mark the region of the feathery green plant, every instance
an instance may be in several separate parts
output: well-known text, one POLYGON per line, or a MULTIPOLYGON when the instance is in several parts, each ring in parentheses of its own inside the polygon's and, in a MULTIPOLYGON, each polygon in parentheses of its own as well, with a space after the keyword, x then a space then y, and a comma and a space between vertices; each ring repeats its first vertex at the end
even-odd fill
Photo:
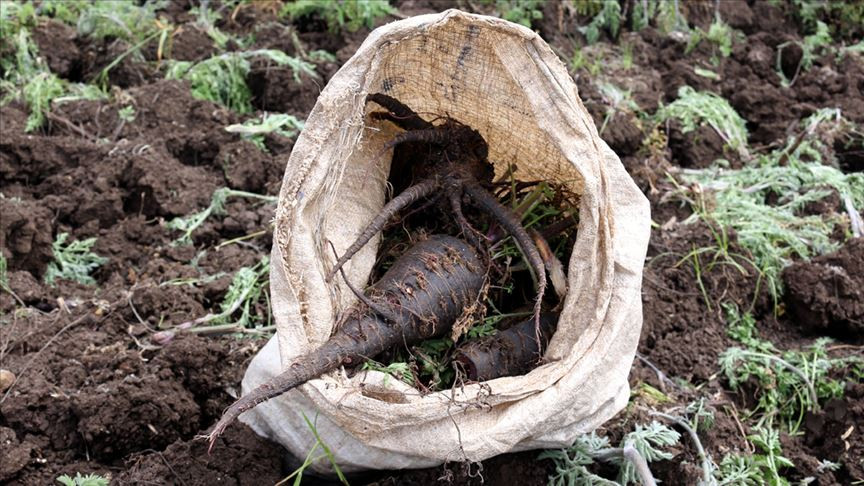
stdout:
MULTIPOLYGON (((534 21, 542 18, 542 0, 494 0, 496 14, 503 19, 531 28, 534 21)), ((486 0, 482 3, 489 4, 493 3, 493 0, 486 0)))
POLYGON ((248 140, 261 150, 266 152, 267 151, 264 141, 265 134, 275 133, 284 137, 291 138, 298 134, 304 128, 304 122, 289 114, 265 114, 260 117, 247 120, 241 124, 235 124, 227 126, 225 130, 231 133, 235 133, 240 134, 243 138, 248 140))
POLYGON ((181 79, 190 81, 192 93, 195 98, 216 102, 240 113, 248 113, 252 111, 252 94, 246 83, 246 77, 252 68, 250 60, 257 57, 267 59, 281 66, 287 66, 292 69, 295 82, 301 83, 301 73, 318 79, 314 65, 300 59, 289 56, 281 51, 268 49, 240 52, 233 52, 217 55, 197 63, 182 61, 172 61, 166 75, 166 79, 181 79))
POLYGON ((678 92, 678 98, 670 104, 658 110, 656 117, 660 122, 673 118, 677 119, 681 122, 683 132, 685 133, 695 130, 697 126, 707 124, 715 130, 729 148, 737 151, 744 160, 749 159, 749 153, 747 149, 747 131, 745 122, 724 98, 711 92, 699 92, 688 86, 682 86, 678 92))
POLYGON ((91 2, 84 2, 85 8, 81 11, 77 21, 77 29, 80 34, 99 39, 110 38, 115 38, 133 42, 137 42, 151 35, 157 27, 156 11, 164 7, 169 3, 165 0, 147 0, 140 6, 130 0, 98 0, 91 2))
POLYGON ((782 290, 780 271, 796 256, 803 258, 832 251, 838 246, 830 237, 840 219, 817 215, 803 216, 799 213, 806 204, 823 199, 834 190, 854 208, 864 207, 864 175, 857 173, 845 174, 836 168, 823 164, 822 155, 823 143, 814 136, 818 129, 843 122, 838 109, 823 109, 804 121, 802 134, 790 140, 786 146, 769 154, 759 156, 752 164, 737 170, 728 170, 718 166, 706 169, 684 171, 682 179, 689 183, 697 183, 710 200, 705 204, 711 207, 693 208, 697 211, 688 221, 709 217, 723 226, 734 229, 740 244, 752 253, 755 264, 762 272, 769 290, 777 303, 782 290), (774 196, 778 200, 773 205, 765 202, 774 196))
POLYGON ((572 486, 581 484, 619 486, 630 484, 637 481, 636 469, 632 462, 625 460, 621 451, 626 446, 632 446, 648 462, 671 459, 673 454, 662 449, 679 443, 680 433, 654 420, 649 425, 636 424, 635 429, 622 438, 619 448, 611 448, 608 438, 597 436, 595 432, 577 437, 573 445, 566 449, 548 450, 540 454, 539 459, 551 459, 555 465, 555 473, 549 477, 549 486, 572 486), (620 466, 619 473, 615 482, 603 478, 591 472, 587 466, 594 464, 598 459, 620 466))
POLYGON ((50 262, 45 273, 45 281, 53 287, 57 278, 72 280, 88 285, 95 285, 96 281, 90 276, 91 272, 109 260, 91 252, 91 248, 96 243, 96 238, 90 238, 66 243, 69 233, 59 233, 52 246, 54 261, 50 262))
POLYGON ((225 213, 225 205, 229 197, 241 197, 257 199, 267 202, 275 203, 278 199, 277 197, 264 195, 225 188, 219 188, 212 194, 210 205, 203 210, 191 215, 175 218, 166 224, 166 228, 173 230, 182 231, 183 235, 174 241, 173 244, 192 244, 192 233, 199 227, 212 215, 221 215, 225 213))
MULTIPOLYGON (((242 328, 253 328, 261 323, 261 318, 253 314, 254 306, 263 294, 268 283, 269 267, 269 259, 265 254, 257 264, 251 267, 242 267, 236 272, 231 284, 220 306, 221 312, 208 321, 217 324, 226 324, 230 323, 242 328), (232 318, 239 311, 239 317, 232 318)), ((267 320, 271 319, 268 312, 267 320)))
POLYGON ((816 33, 804 37, 803 41, 790 41, 782 43, 777 47, 776 70, 781 79, 784 86, 791 86, 797 79, 801 71, 807 71, 811 68, 816 57, 825 52, 834 49, 830 46, 832 39, 824 22, 818 21, 816 33), (782 58, 784 50, 792 44, 798 45, 802 51, 801 58, 791 79, 787 78, 782 69, 782 58))
POLYGON ((216 27, 216 23, 220 20, 222 16, 219 12, 212 9, 206 4, 193 7, 189 10, 189 14, 196 17, 195 23, 198 27, 208 34, 208 35, 219 49, 225 49, 231 37, 220 30, 216 27))
POLYGON ((388 0, 299 0, 285 3, 279 16, 287 16, 292 22, 301 18, 316 15, 322 18, 332 33, 337 33, 343 28, 353 33, 362 27, 373 28, 377 19, 395 14, 397 10, 390 5, 388 0))
POLYGON ((103 99, 106 95, 95 87, 78 83, 70 83, 61 79, 50 71, 44 60, 38 56, 38 49, 26 28, 21 28, 14 36, 15 54, 13 58, 5 57, 0 60, 0 66, 5 73, 4 77, 0 82, 0 87, 7 93, 0 101, 0 105, 15 99, 22 99, 28 106, 30 113, 24 130, 30 132, 42 126, 53 103, 78 99, 103 99))
MULTIPOLYGON (((366 360, 360 370, 371 370, 381 372, 388 376, 392 376, 412 386, 416 386, 415 380, 409 364, 405 362, 393 362, 386 366, 378 362, 371 360, 366 360)), ((385 377, 384 384, 386 385, 387 382, 385 377)))
POLYGON ((801 350, 780 351, 769 341, 758 338, 755 319, 748 313, 741 314, 734 304, 725 303, 724 308, 728 324, 727 334, 734 339, 742 343, 745 347, 731 347, 720 355, 720 367, 734 390, 743 383, 753 379, 759 385, 755 393, 757 406, 751 413, 760 415, 759 424, 772 424, 775 417, 783 422, 792 434, 799 428, 805 412, 818 409, 819 401, 842 396, 844 388, 843 382, 829 378, 829 372, 835 369, 841 369, 856 361, 860 362, 860 358, 830 358, 825 348, 831 339, 822 338, 801 350))
POLYGON ((684 53, 690 53, 703 40, 708 41, 712 46, 713 51, 711 59, 713 65, 719 65, 720 59, 717 54, 725 58, 730 56, 732 52, 733 42, 737 39, 741 39, 743 35, 718 18, 709 26, 707 33, 698 28, 692 29, 689 34, 690 37, 684 53))
POLYGON ((90 474, 83 476, 77 472, 74 478, 67 475, 61 475, 55 480, 65 486, 108 486, 110 481, 106 478, 97 474, 90 474))
POLYGON ((590 0, 586 2, 576 2, 576 9, 578 13, 587 14, 593 14, 592 20, 586 25, 578 29, 585 37, 588 44, 595 44, 599 39, 601 31, 606 30, 613 39, 617 39, 622 21, 621 6, 618 0, 590 0))

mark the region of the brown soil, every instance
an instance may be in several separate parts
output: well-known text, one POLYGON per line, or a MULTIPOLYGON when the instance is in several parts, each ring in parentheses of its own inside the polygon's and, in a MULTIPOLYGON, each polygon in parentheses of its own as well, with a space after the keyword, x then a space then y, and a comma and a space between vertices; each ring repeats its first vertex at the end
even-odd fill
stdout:
MULTIPOLYGON (((217 187, 276 195, 293 140, 268 136, 266 153, 223 128, 246 119, 220 106, 192 98, 186 83, 161 79, 155 46, 146 47, 141 60, 132 55, 111 70, 112 100, 59 103, 45 129, 25 135, 26 107, 14 102, 0 108, 0 249, 9 262, 9 292, 0 291, 0 362, 18 378, 0 397, 0 482, 7 484, 52 484, 59 474, 109 473, 116 484, 273 484, 297 467, 282 449, 240 425, 230 428, 211 457, 196 436, 207 430, 236 395, 245 366, 264 340, 227 336, 180 336, 161 348, 148 339, 156 330, 216 311, 237 269, 254 264, 269 251, 274 206, 244 199, 229 200, 225 216, 212 218, 194 233, 194 245, 172 246, 177 235, 161 223, 205 208, 217 187), (55 288, 43 281, 55 237, 65 231, 74 239, 98 237, 94 251, 109 260, 94 273, 96 287, 60 280, 55 288), (217 249, 217 243, 263 231, 262 235, 217 249), (176 279, 217 277, 196 285, 171 285, 176 279), (117 112, 128 105, 135 109, 134 121, 122 121, 117 112)), ((599 431, 615 441, 637 424, 652 420, 645 409, 653 403, 638 391, 645 383, 663 391, 678 405, 706 395, 717 410, 716 424, 699 435, 716 461, 729 451, 749 452, 740 415, 753 397, 731 392, 718 374, 717 356, 732 344, 719 303, 728 300, 754 312, 762 335, 782 349, 798 347, 825 333, 839 340, 832 353, 837 357, 861 352, 864 239, 852 240, 835 253, 792 265, 783 272, 786 313, 775 316, 769 296, 757 290, 755 269, 742 262, 744 273, 724 265, 709 266, 713 253, 700 255, 701 286, 688 252, 716 242, 711 228, 704 224, 682 225, 690 211, 664 198, 666 169, 706 167, 720 157, 742 165, 712 130, 704 128, 685 134, 675 122, 649 134, 651 126, 629 108, 614 111, 602 134, 651 201, 654 219, 661 227, 653 232, 643 284, 644 330, 631 376, 633 404, 599 431)), ((718 58, 706 41, 687 54, 685 44, 650 28, 584 48, 589 57, 603 53, 603 75, 629 91, 638 109, 650 114, 673 99, 682 84, 722 94, 746 120, 752 147, 778 146, 801 130, 799 120, 824 107, 839 107, 850 121, 864 124, 864 62, 854 57, 821 56, 787 88, 774 69, 777 46, 802 37, 795 22, 769 2, 718 2, 721 17, 746 36, 727 58, 718 58), (617 64, 623 42, 632 45, 633 67, 617 64), (695 75, 694 64, 719 74, 716 80, 695 75)), ((256 62, 248 79, 255 109, 307 117, 322 87, 370 31, 330 33, 317 18, 290 26, 263 3, 246 5, 221 20, 218 27, 239 35, 255 34, 253 48, 274 48, 295 54, 292 27, 307 50, 327 49, 339 60, 315 66, 320 77, 296 83, 290 71, 256 62)), ((847 484, 864 478, 864 385, 850 381, 844 398, 831 401, 804 420, 804 436, 783 436, 784 455, 797 465, 785 474, 793 481, 815 476, 818 484, 847 484), (819 461, 826 459, 844 464, 838 471, 818 473, 819 461)), ((453 484, 544 484, 553 467, 534 451, 499 456, 474 465, 452 464, 423 470, 368 473, 350 478, 353 484, 404 485, 453 484)), ((32 34, 51 70, 68 81, 89 81, 129 46, 117 40, 95 41, 78 37, 73 27, 45 21, 32 34)), ((168 57, 197 61, 218 52, 208 35, 195 26, 184 2, 173 2, 165 14, 182 29, 174 34, 168 57)), ((695 484, 700 472, 694 448, 684 436, 672 459, 651 465, 664 484, 695 484)), ((547 3, 537 29, 563 57, 570 56, 577 19, 561 14, 557 1, 547 3)), ((583 99, 599 128, 610 113, 597 79, 585 68, 573 73, 583 99)), ((862 138, 854 132, 833 140, 839 167, 847 172, 862 171, 862 138)), ((715 2, 686 2, 684 12, 693 25, 706 29, 713 17, 715 2)), ((405 16, 453 7, 452 2, 405 0, 395 3, 405 16)), ((791 75, 801 53, 784 50, 782 69, 791 75)), ((816 214, 838 211, 838 201, 827 200, 806 210, 816 214)), ((741 251, 730 234, 730 251, 741 251)))
POLYGON ((787 308, 793 318, 792 321, 801 327, 803 331, 819 335, 826 334, 845 340, 860 341, 864 336, 864 239, 856 238, 835 253, 814 258, 808 262, 800 262, 787 267, 782 274, 787 291, 787 308))

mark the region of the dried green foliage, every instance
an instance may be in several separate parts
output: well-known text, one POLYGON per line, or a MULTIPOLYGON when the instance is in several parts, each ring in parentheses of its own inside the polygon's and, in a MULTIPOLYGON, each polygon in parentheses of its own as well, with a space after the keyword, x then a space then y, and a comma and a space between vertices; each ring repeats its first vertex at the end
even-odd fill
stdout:
POLYGON ((83 3, 88 6, 80 11, 77 21, 78 33, 98 39, 109 38, 121 39, 132 42, 138 42, 151 35, 157 28, 157 22, 156 11, 167 6, 168 2, 164 0, 148 0, 139 5, 131 0, 99 0, 83 3))

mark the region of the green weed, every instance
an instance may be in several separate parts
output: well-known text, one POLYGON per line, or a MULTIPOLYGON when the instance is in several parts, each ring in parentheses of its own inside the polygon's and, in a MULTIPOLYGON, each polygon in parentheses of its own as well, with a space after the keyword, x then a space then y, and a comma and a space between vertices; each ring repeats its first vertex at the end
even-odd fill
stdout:
POLYGON ((675 31, 682 31, 687 32, 689 29, 686 19, 680 13, 677 0, 641 0, 633 3, 633 13, 631 17, 631 28, 635 33, 652 24, 652 20, 659 31, 665 34, 675 31))
POLYGON ((828 25, 832 36, 837 36, 848 39, 860 38, 864 30, 864 3, 858 2, 849 2, 814 0, 791 0, 791 8, 784 9, 794 17, 802 27, 804 32, 812 33, 818 30, 818 23, 823 22, 828 25))
POLYGON ((595 432, 578 437, 572 446, 566 449, 544 451, 537 459, 551 459, 555 466, 555 473, 549 477, 548 486, 599 485, 619 486, 634 483, 638 480, 634 464, 624 459, 622 450, 626 447, 633 447, 648 462, 671 459, 674 454, 663 449, 679 443, 680 434, 674 430, 657 422, 652 422, 646 426, 637 423, 634 430, 623 437, 618 448, 611 447, 608 438, 597 436, 595 432), (614 482, 592 473, 587 467, 600 460, 620 466, 617 481, 614 482))
POLYGON ((44 277, 46 282, 53 287, 57 278, 76 281, 86 285, 95 285, 96 281, 90 276, 91 272, 109 260, 91 252, 92 246, 96 243, 96 238, 90 238, 66 243, 69 234, 60 232, 52 245, 53 261, 49 263, 44 277))
POLYGON ((678 98, 672 103, 658 110, 656 117, 660 122, 673 118, 681 121, 683 133, 687 133, 694 130, 700 125, 708 125, 714 129, 729 148, 737 151, 744 160, 749 159, 749 153, 747 149, 747 129, 744 121, 724 98, 710 92, 698 92, 688 86, 682 86, 678 92, 678 98))
POLYGON ((96 88, 88 85, 73 84, 61 79, 51 72, 43 59, 38 56, 38 49, 26 29, 22 28, 14 35, 15 57, 3 57, 0 61, 0 67, 6 73, 0 83, 0 88, 7 93, 0 101, 0 105, 15 99, 22 99, 27 105, 30 112, 25 128, 28 133, 39 128, 45 123, 46 115, 54 102, 85 98, 90 99, 100 99, 107 96, 96 88))
POLYGON ((121 39, 132 42, 137 42, 151 35, 156 26, 156 11, 167 6, 168 2, 164 0, 156 1, 146 1, 140 6, 130 0, 118 0, 98 1, 86 3, 87 8, 80 12, 77 22, 77 29, 80 34, 99 39, 110 38, 121 39))
POLYGON ((0 2, 0 38, 5 44, 10 39, 18 35, 21 30, 29 28, 35 25, 36 21, 36 11, 34 5, 30 2, 5 2, 0 2))
POLYGON ((598 133, 602 135, 609 122, 611 122, 616 114, 621 111, 635 113, 640 109, 633 99, 630 90, 624 90, 611 83, 602 81, 598 81, 596 84, 607 107, 603 122, 598 133))
POLYGON ((242 52, 234 52, 218 55, 197 63, 178 61, 172 62, 166 74, 166 79, 182 79, 190 82, 192 93, 195 98, 216 102, 240 113, 250 113, 253 109, 251 105, 252 95, 246 83, 246 77, 251 69, 250 59, 257 58, 267 59, 279 65, 291 68, 295 82, 301 83, 301 73, 318 79, 314 65, 276 50, 264 49, 242 52))
POLYGON ((685 171, 683 178, 687 183, 698 183, 703 196, 712 200, 700 202, 690 220, 708 215, 720 225, 735 229, 739 243, 751 253, 756 266, 762 273, 769 290, 777 303, 782 290, 780 272, 795 256, 803 258, 832 251, 838 246, 830 237, 840 218, 828 218, 818 215, 803 216, 799 213, 806 204, 823 199, 834 189, 851 207, 864 208, 864 176, 858 173, 845 174, 839 170, 823 163, 824 144, 814 136, 821 128, 841 122, 838 110, 823 110, 804 120, 802 135, 789 141, 786 146, 769 154, 759 156, 753 163, 738 170, 726 170, 718 165, 709 169, 685 171), (776 198, 773 204, 765 202, 776 198))
MULTIPOLYGON (((405 362, 393 362, 386 366, 373 360, 367 360, 363 365, 361 369, 364 370, 371 370, 381 372, 385 374, 389 377, 394 377, 412 386, 416 386, 415 379, 409 364, 405 362)), ((387 382, 385 377, 384 383, 386 387, 387 382)))
POLYGON ((729 336, 743 344, 742 348, 737 347, 729 348, 720 355, 720 367, 734 390, 749 380, 754 380, 758 386, 755 392, 756 408, 750 412, 759 415, 759 425, 772 424, 775 417, 783 422, 791 433, 795 433, 799 428, 805 412, 818 409, 820 401, 842 396, 844 388, 843 382, 827 377, 832 370, 844 368, 858 358, 834 359, 827 356, 826 346, 831 340, 824 338, 801 350, 780 351, 769 341, 758 338, 755 319, 748 313, 741 314, 735 305, 726 303, 724 307, 728 324, 727 332, 729 336))
POLYGON ((192 244, 192 233, 206 221, 210 216, 217 215, 221 215, 225 213, 225 205, 229 197, 240 197, 257 199, 267 202, 275 203, 278 199, 276 196, 269 196, 226 188, 221 188, 214 191, 209 206, 203 210, 188 216, 174 218, 164 226, 169 229, 183 232, 183 235, 174 241, 173 244, 192 244))
POLYGON ((225 49, 231 37, 217 28, 216 24, 222 17, 220 13, 210 8, 205 4, 193 7, 189 10, 189 14, 196 17, 195 23, 198 27, 208 34, 208 35, 219 49, 225 49))
POLYGON ((130 123, 134 121, 136 117, 136 112, 134 106, 128 105, 118 110, 118 116, 121 120, 125 122, 130 123))
POLYGON ((578 29, 585 37, 588 44, 593 44, 598 41, 602 31, 607 31, 612 39, 617 39, 620 29, 622 21, 621 6, 618 0, 588 0, 590 1, 575 2, 577 13, 584 15, 593 15, 593 19, 586 25, 578 29))
POLYGON ((715 476, 718 486, 761 486, 767 484, 762 471, 756 466, 753 455, 728 454, 724 457, 716 471, 715 476))
POLYGON ((718 53, 724 58, 729 57, 732 52, 733 42, 737 39, 743 38, 743 34, 733 29, 727 24, 718 18, 709 27, 707 32, 697 28, 690 31, 690 37, 684 53, 689 53, 704 40, 710 43, 712 47, 712 54, 711 61, 715 66, 719 64, 720 60, 718 53))
MULTIPOLYGON (((260 317, 254 315, 254 307, 265 292, 265 288, 268 284, 269 266, 269 260, 268 256, 263 256, 257 264, 251 267, 243 267, 236 272, 231 284, 220 306, 221 312, 208 321, 217 324, 226 324, 230 323, 240 328, 253 328, 262 323, 260 317), (238 312, 240 313, 239 317, 233 318, 238 312)), ((268 312, 268 322, 270 317, 268 312)))
MULTIPOLYGON (((780 469, 794 467, 793 463, 783 456, 778 432, 774 429, 763 427, 756 427, 753 434, 749 435, 748 439, 758 448, 759 452, 755 454, 743 455, 732 453, 725 455, 715 473, 718 486, 789 486, 790 482, 781 475, 780 469)), ((801 484, 807 484, 806 480, 801 484)))
POLYGON ((789 484, 787 480, 781 476, 779 470, 783 468, 791 468, 795 465, 789 460, 781 455, 782 453, 779 434, 775 429, 763 427, 757 427, 754 434, 748 436, 748 439, 761 450, 761 453, 753 454, 749 459, 752 468, 759 470, 763 479, 768 481, 765 484, 772 486, 785 486, 789 484))
POLYGON ((533 22, 543 18, 542 12, 543 0, 485 0, 481 3, 490 4, 494 3, 497 16, 509 21, 531 28, 533 22))
POLYGON ((61 475, 55 480, 65 486, 108 486, 110 481, 109 479, 97 474, 90 474, 83 476, 77 472, 74 478, 67 475, 61 475))
POLYGON ((793 85, 802 70, 807 71, 811 68, 816 57, 833 49, 830 45, 832 41, 827 25, 820 21, 817 24, 817 29, 815 33, 804 37, 803 41, 791 41, 780 44, 777 48, 776 66, 776 70, 781 79, 784 86, 789 86, 793 85), (791 79, 787 78, 782 68, 782 58, 784 49, 793 44, 798 45, 802 51, 801 58, 791 79))
POLYGON ((257 119, 250 119, 241 124, 228 125, 225 129, 226 131, 240 134, 243 138, 248 140, 261 150, 267 152, 264 142, 265 135, 273 133, 289 138, 293 137, 299 133, 304 127, 304 122, 288 114, 266 114, 257 119))
POLYGON ((396 9, 391 6, 387 0, 299 0, 285 3, 279 16, 287 16, 292 22, 304 17, 317 16, 322 18, 332 33, 337 33, 344 28, 350 32, 354 32, 365 26, 370 29, 374 27, 378 19, 397 13, 396 9))

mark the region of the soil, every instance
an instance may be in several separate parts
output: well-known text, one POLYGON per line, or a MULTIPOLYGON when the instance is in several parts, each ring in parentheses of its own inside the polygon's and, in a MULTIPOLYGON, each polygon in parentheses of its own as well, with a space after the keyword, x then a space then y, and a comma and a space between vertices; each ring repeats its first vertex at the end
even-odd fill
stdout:
MULTIPOLYGON (((7 484, 54 484, 56 476, 78 472, 110 475, 114 484, 273 484, 298 466, 283 450, 239 424, 231 427, 211 456, 196 436, 209 429, 238 392, 243 370, 265 340, 249 335, 179 335, 161 347, 150 341, 154 332, 217 310, 237 269, 257 263, 270 249, 273 205, 245 198, 229 199, 224 216, 210 218, 193 236, 193 245, 171 244, 179 235, 163 223, 202 210, 220 186, 276 196, 294 139, 268 136, 266 153, 223 127, 247 119, 217 104, 192 98, 187 83, 162 79, 155 46, 148 46, 110 70, 111 100, 57 103, 45 128, 25 134, 27 108, 16 101, 0 108, 0 248, 8 262, 8 291, 0 291, 0 364, 18 378, 0 397, 0 482, 7 484), (98 286, 62 280, 48 286, 44 279, 56 235, 69 232, 71 239, 98 238, 93 251, 109 260, 93 274, 98 286), (117 113, 131 105, 135 119, 125 121, 117 113), (182 284, 183 279, 202 279, 196 284, 182 284), (237 237, 241 243, 216 246, 237 237)), ((834 253, 791 265, 783 273, 786 296, 778 314, 751 266, 714 266, 698 274, 685 256, 695 247, 712 246, 716 229, 702 223, 683 224, 690 211, 664 195, 670 188, 664 174, 670 169, 706 167, 720 157, 736 167, 746 163, 708 128, 686 133, 675 122, 654 131, 629 108, 614 109, 602 133, 651 202, 655 223, 643 279, 643 332, 631 377, 634 398, 631 406, 599 430, 615 442, 636 424, 647 422, 645 384, 661 390, 678 405, 706 395, 717 412, 714 426, 699 433, 705 448, 716 459, 731 451, 750 452, 741 415, 753 396, 731 391, 718 372, 717 357, 732 344, 719 301, 732 301, 755 314, 761 334, 782 349, 797 348, 824 334, 836 338, 832 357, 860 355, 864 328, 864 238, 851 240, 834 253)), ((673 99, 684 84, 723 95, 746 121, 751 148, 778 147, 802 131, 800 120, 823 107, 840 108, 845 117, 860 126, 864 121, 864 64, 860 57, 824 55, 786 87, 774 66, 779 45, 803 39, 799 25, 771 2, 728 1, 681 4, 692 26, 708 29, 717 4, 721 17, 743 33, 729 57, 718 56, 706 41, 687 54, 685 42, 649 28, 583 48, 590 62, 602 60, 602 74, 592 75, 586 67, 573 72, 583 100, 599 128, 611 113, 599 81, 612 80, 630 93, 638 109, 650 113, 673 99), (694 65, 716 72, 717 80, 695 75, 694 65), (620 62, 623 45, 631 46, 632 66, 620 62)), ((864 383, 849 381, 844 395, 805 417, 803 435, 781 437, 784 453, 796 466, 783 472, 791 481, 813 477, 820 486, 864 480, 864 383), (819 467, 825 459, 843 464, 834 472, 819 467)), ((297 23, 296 35, 307 51, 326 48, 338 61, 317 63, 318 78, 296 83, 288 70, 255 63, 248 79, 255 110, 308 116, 322 87, 357 48, 370 31, 330 33, 319 19, 297 23)), ((554 467, 531 451, 499 456, 475 465, 451 464, 423 470, 379 472, 351 477, 352 484, 402 485, 453 484, 544 484, 554 467)), ((78 36, 74 28, 48 20, 33 29, 33 37, 53 72, 70 81, 90 81, 129 46, 113 39, 96 41, 78 36)), ((254 33, 254 48, 278 48, 292 55, 297 49, 288 24, 264 4, 243 7, 217 24, 225 31, 243 36, 254 33)), ((164 15, 181 28, 165 56, 194 62, 218 51, 181 2, 173 2, 164 15)), ((549 1, 535 27, 565 60, 572 54, 577 18, 549 1)), ((695 484, 700 472, 694 448, 684 436, 672 459, 651 464, 655 475, 666 484, 695 484)), ((862 171, 862 137, 854 131, 833 140, 837 166, 848 173, 862 171)), ((394 3, 403 15, 427 13, 455 6, 449 2, 405 0, 394 3)), ((781 69, 790 77, 801 52, 784 48, 781 69)), ((811 213, 843 212, 837 200, 806 209, 811 213)), ((730 233, 730 253, 742 252, 730 233)), ((701 255, 704 270, 712 255, 701 255)))

